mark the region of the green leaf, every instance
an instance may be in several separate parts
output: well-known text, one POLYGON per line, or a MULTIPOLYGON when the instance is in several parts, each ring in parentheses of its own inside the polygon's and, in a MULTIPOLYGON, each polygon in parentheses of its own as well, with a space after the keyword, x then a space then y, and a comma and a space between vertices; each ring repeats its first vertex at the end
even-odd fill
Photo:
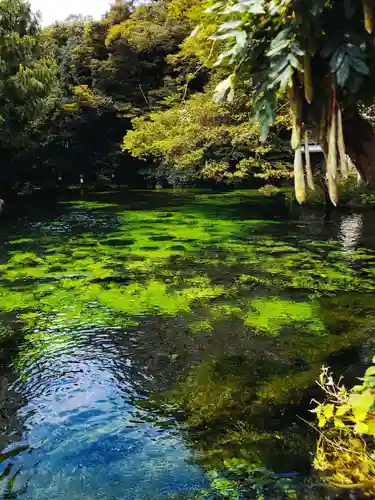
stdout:
POLYGON ((270 50, 265 54, 269 57, 271 57, 277 54, 287 47, 289 46, 290 42, 289 40, 284 40, 286 39, 278 41, 278 44, 273 45, 272 43, 270 50))
POLYGON ((269 77, 272 79, 277 78, 281 72, 282 73, 288 66, 289 68, 289 62, 288 58, 282 57, 281 57, 271 63, 271 65, 269 77))
POLYGON ((356 385, 352 387, 351 392, 362 392, 364 390, 364 386, 362 385, 356 385))
POLYGON ((368 427, 368 434, 374 436, 375 438, 375 419, 372 419, 366 422, 366 423, 368 427))
POLYGON ((213 100, 214 102, 218 102, 224 99, 225 95, 233 88, 235 75, 232 74, 228 76, 229 77, 218 84, 214 91, 213 100))
POLYGON ((217 10, 222 7, 224 6, 223 2, 216 2, 216 3, 206 9, 204 12, 208 13, 212 13, 213 11, 217 10))
POLYGON ((355 45, 351 43, 348 43, 346 46, 346 52, 351 56, 357 58, 361 58, 362 54, 361 50, 355 45))
POLYGON ((224 51, 219 55, 216 61, 213 66, 216 67, 220 65, 226 57, 233 56, 235 52, 235 51, 232 47, 232 49, 224 51))
POLYGON ((318 418, 318 425, 320 428, 324 427, 327 421, 326 419, 323 415, 319 415, 318 418))
POLYGON ((375 366, 372 366, 368 368, 365 373, 365 377, 371 377, 369 376, 375 375, 375 366))
POLYGON ((257 95, 259 96, 254 103, 252 109, 254 117, 259 121, 260 129, 260 140, 263 142, 267 137, 269 131, 269 127, 274 123, 277 106, 276 93, 273 91, 265 91, 257 95))
POLYGON ((269 128, 270 128, 267 121, 265 120, 260 120, 259 127, 260 125, 260 141, 263 142, 266 140, 269 133, 269 128))
POLYGON ((336 418, 334 420, 334 426, 337 428, 344 428, 346 427, 344 423, 340 419, 336 418))
POLYGON ((294 72, 292 67, 288 65, 287 66, 283 72, 282 71, 274 81, 275 84, 279 84, 280 89, 284 89, 289 86, 290 83, 294 72))
POLYGON ((350 57, 349 60, 350 66, 351 66, 359 73, 364 75, 368 75, 369 73, 369 69, 362 59, 357 58, 353 57, 350 57))
POLYGON ((248 12, 254 15, 260 15, 265 13, 263 2, 262 0, 243 0, 238 2, 231 6, 229 6, 224 10, 224 14, 228 14, 234 12, 248 12))
POLYGON ((348 401, 352 408, 355 418, 360 421, 363 421, 366 417, 369 410, 372 406, 375 400, 374 396, 369 390, 361 394, 351 394, 348 401))
POLYGON ((348 57, 344 57, 344 58, 340 67, 339 67, 337 73, 336 71, 337 82, 340 87, 344 87, 348 79, 350 71, 349 60, 348 62, 348 57))
POLYGON ((336 416, 342 416, 349 412, 351 410, 351 406, 348 404, 343 404, 339 406, 336 412, 336 416))
POLYGON ((237 28, 243 24, 243 21, 239 20, 235 20, 233 21, 229 21, 224 23, 218 28, 218 32, 232 30, 237 28))
POLYGON ((277 45, 282 41, 284 40, 288 40, 289 42, 291 32, 290 28, 285 28, 276 35, 276 36, 271 42, 270 46, 271 48, 277 45))
POLYGON ((302 57, 303 55, 304 57, 304 52, 298 43, 294 40, 291 43, 291 51, 292 51, 294 55, 302 57))
POLYGON ((323 411, 323 413, 327 420, 328 420, 333 416, 334 410, 334 405, 332 404, 325 404, 322 409, 323 411))
POLYGON ((355 432, 359 434, 367 434, 369 430, 368 425, 362 422, 359 422, 355 425, 354 430, 355 432))
POLYGON ((296 69, 299 70, 301 67, 300 61, 298 60, 294 54, 290 53, 288 56, 288 60, 289 60, 291 65, 296 69))
POLYGON ((228 32, 223 34, 218 35, 214 35, 210 38, 213 40, 222 40, 234 37, 236 38, 236 42, 237 46, 242 48, 246 45, 247 35, 245 31, 236 30, 232 30, 228 32))
POLYGON ((342 63, 344 58, 346 54, 345 48, 341 45, 339 48, 335 50, 330 60, 329 64, 331 72, 332 73, 337 72, 342 63))

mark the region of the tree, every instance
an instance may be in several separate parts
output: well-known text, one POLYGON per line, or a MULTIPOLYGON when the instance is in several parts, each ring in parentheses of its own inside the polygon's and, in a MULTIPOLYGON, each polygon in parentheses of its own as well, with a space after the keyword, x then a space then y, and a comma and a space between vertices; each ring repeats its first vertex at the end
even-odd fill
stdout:
POLYGON ((42 53, 38 30, 38 18, 31 13, 29 4, 21 0, 3 0, 0 4, 0 86, 1 90, 0 107, 0 147, 6 149, 23 144, 29 137, 30 127, 35 120, 44 113, 46 108, 49 104, 49 98, 55 88, 57 68, 55 62, 42 53))
POLYGON ((326 155, 328 188, 332 202, 337 203, 337 191, 336 180, 347 175, 347 153, 367 184, 375 185, 375 138, 372 127, 358 112, 358 102, 372 103, 374 98, 375 56, 373 37, 375 6, 371 0, 354 1, 320 0, 221 0, 211 3, 198 30, 207 30, 207 26, 218 27, 211 39, 207 36, 203 37, 203 46, 215 44, 214 54, 219 52, 217 63, 231 70, 230 76, 219 85, 218 90, 223 98, 238 82, 246 82, 256 93, 253 111, 260 123, 261 135, 264 140, 276 117, 278 96, 287 94, 293 121, 292 146, 295 151, 295 182, 297 199, 301 202, 305 199, 306 192, 300 145, 305 133, 310 129, 314 139, 320 143, 326 155))
POLYGON ((166 110, 151 113, 133 120, 133 130, 128 131, 124 139, 123 148, 129 151, 136 157, 147 160, 151 159, 155 161, 147 170, 149 176, 174 185, 188 185, 201 180, 229 184, 239 184, 255 176, 270 179, 290 177, 292 170, 287 165, 290 155, 285 142, 278 135, 283 131, 283 126, 271 134, 266 144, 259 141, 259 126, 255 121, 250 119, 249 112, 245 105, 241 111, 242 100, 235 105, 213 102, 210 89, 204 93, 196 93, 186 100, 178 102, 166 110))
POLYGON ((169 14, 168 4, 163 0, 134 8, 132 3, 119 0, 112 5, 109 12, 99 21, 71 18, 44 30, 46 44, 59 64, 62 96, 61 100, 63 104, 45 123, 41 154, 44 163, 64 174, 64 179, 74 182, 82 172, 88 181, 106 177, 111 179, 116 171, 116 178, 128 181, 138 180, 137 169, 140 162, 121 152, 121 141, 126 131, 131 128, 131 118, 144 114, 157 107, 167 93, 175 90, 173 70, 165 58, 170 54, 178 52, 180 43, 190 31, 186 18, 175 13, 169 14))
POLYGON ((10 183, 20 154, 27 147, 31 147, 37 143, 36 132, 40 118, 53 106, 57 97, 57 65, 44 51, 39 29, 38 17, 32 14, 29 3, 20 0, 3 0, 0 4, 0 147, 2 158, 2 169, 0 175, 3 188, 10 183), (14 170, 10 176, 10 166, 14 170))

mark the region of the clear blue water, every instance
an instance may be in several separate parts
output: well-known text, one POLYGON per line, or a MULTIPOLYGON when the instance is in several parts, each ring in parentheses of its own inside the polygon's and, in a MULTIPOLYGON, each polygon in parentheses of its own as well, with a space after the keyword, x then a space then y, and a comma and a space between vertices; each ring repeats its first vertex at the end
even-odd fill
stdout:
MULTIPOLYGON (((12 460, 12 475, 19 471, 13 487, 21 499, 150 499, 167 498, 169 493, 189 493, 207 485, 203 471, 188 462, 191 454, 180 431, 173 421, 167 421, 140 409, 133 402, 133 397, 147 397, 145 389, 150 383, 147 367, 137 367, 127 346, 132 340, 127 332, 119 330, 81 330, 73 333, 70 340, 55 333, 52 344, 48 339, 48 347, 38 361, 22 374, 22 379, 16 381, 12 388, 25 402, 16 415, 23 425, 23 440, 13 444, 5 452, 24 446, 29 447, 12 460)), ((6 487, 3 482, 3 495, 6 487)))

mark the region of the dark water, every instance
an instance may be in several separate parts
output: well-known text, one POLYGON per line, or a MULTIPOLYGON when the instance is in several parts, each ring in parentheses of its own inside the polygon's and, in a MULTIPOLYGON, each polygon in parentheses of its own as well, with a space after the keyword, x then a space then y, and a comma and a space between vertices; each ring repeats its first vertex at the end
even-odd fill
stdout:
POLYGON ((321 396, 315 382, 322 364, 329 364, 338 376, 344 374, 348 383, 363 372, 374 356, 375 291, 375 215, 371 212, 334 212, 328 220, 321 212, 298 209, 292 211, 276 200, 265 200, 250 191, 217 195, 197 192, 142 192, 134 193, 103 193, 57 203, 28 198, 0 221, 0 357, 1 498, 29 500, 117 500, 220 498, 331 498, 336 493, 321 489, 310 468, 317 436, 302 419, 309 419, 310 398, 321 396))

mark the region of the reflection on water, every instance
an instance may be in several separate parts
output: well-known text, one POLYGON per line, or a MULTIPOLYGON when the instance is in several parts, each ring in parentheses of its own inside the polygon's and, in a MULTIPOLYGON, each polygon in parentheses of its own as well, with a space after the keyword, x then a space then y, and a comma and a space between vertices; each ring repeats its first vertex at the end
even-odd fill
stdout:
MULTIPOLYGON (((19 493, 21 498, 30 499, 63 498, 67 496, 74 499, 111 498, 127 499, 160 498, 171 492, 187 492, 204 485, 204 474, 188 463, 189 453, 178 430, 171 428, 171 422, 143 411, 133 404, 133 399, 146 397, 148 387, 152 387, 153 379, 146 366, 135 361, 128 346, 132 343, 126 332, 118 330, 97 331, 91 330, 59 335, 48 332, 37 341, 47 345, 39 359, 23 366, 21 377, 13 386, 13 390, 21 394, 25 402, 16 415, 23 422, 24 441, 12 446, 5 452, 25 446, 22 453, 3 461, 2 468, 3 472, 12 463, 12 469, 8 473, 8 481, 17 476, 11 489, 19 493)), ((30 349, 28 345, 21 348, 21 359, 25 350, 30 349)), ((9 484, 3 481, 3 494, 9 484)))
POLYGON ((363 223, 363 214, 359 213, 354 213, 356 214, 346 215, 341 218, 340 229, 340 239, 344 248, 347 250, 353 250, 360 243, 360 239, 362 235, 363 223))
POLYGON ((236 192, 218 195, 195 192, 94 194, 89 200, 38 205, 4 220, 0 235, 0 338, 4 347, 0 361, 2 446, 0 486, 3 498, 40 499, 75 499, 260 498, 328 498, 331 493, 318 491, 310 470, 316 436, 298 416, 309 418, 310 397, 318 395, 314 383, 323 362, 352 379, 370 362, 374 351, 375 304, 373 216, 369 213, 342 214, 334 212, 330 221, 323 214, 302 210, 291 212, 277 200, 260 201, 253 192, 236 192))

